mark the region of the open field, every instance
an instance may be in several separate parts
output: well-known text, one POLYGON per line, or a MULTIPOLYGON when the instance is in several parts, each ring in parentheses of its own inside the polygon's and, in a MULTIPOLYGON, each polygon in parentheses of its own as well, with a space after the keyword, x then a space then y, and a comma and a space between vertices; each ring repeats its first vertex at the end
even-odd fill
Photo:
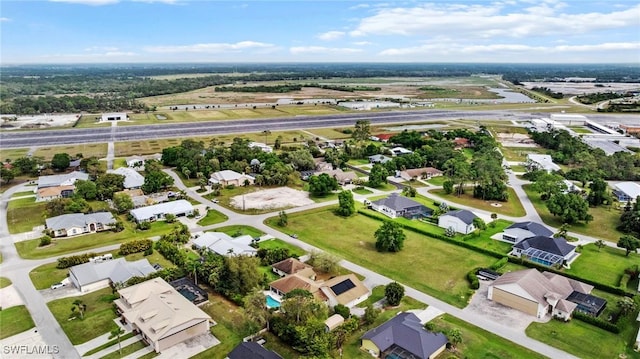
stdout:
MULTIPOLYGON (((607 208, 601 206, 589 209, 589 213, 593 216, 593 220, 587 224, 583 223, 577 223, 570 226, 569 231, 604 239, 613 242, 617 242, 623 233, 616 229, 621 215, 621 211, 611 208, 607 208)), ((540 194, 532 190, 530 185, 524 185, 523 188, 544 222, 548 225, 558 228, 563 224, 559 218, 552 215, 547 208, 545 203, 540 198, 540 194)))
MULTIPOLYGON (((496 259, 464 248, 405 230, 407 238, 403 250, 397 253, 380 253, 375 250, 374 232, 380 227, 381 222, 371 218, 360 215, 344 218, 334 215, 331 208, 290 214, 287 230, 297 234, 301 240, 394 279, 459 307, 464 307, 467 303, 470 293, 465 276, 470 269, 480 266, 489 266, 496 259), (405 263, 412 263, 412 268, 431 268, 427 271, 414 271, 407 268, 405 263), (323 228, 323 232, 318 232, 316 228, 323 228), (454 261, 456 266, 450 266, 454 261)), ((277 229, 277 217, 266 220, 267 224, 277 229)))
POLYGON ((516 217, 527 215, 515 192, 512 187, 508 187, 509 200, 505 202, 493 201, 487 201, 473 197, 472 193, 473 189, 469 187, 465 187, 465 193, 458 197, 454 194, 446 194, 443 189, 438 189, 430 190, 429 192, 441 197, 447 201, 447 204, 455 206, 456 203, 495 213, 516 217), (500 206, 493 206, 492 203, 496 203, 500 206))
POLYGON ((0 326, 2 330, 0 330, 0 340, 25 331, 35 326, 32 318, 25 305, 20 305, 7 308, 0 308, 0 326))
POLYGON ((66 145, 62 146, 38 147, 33 156, 42 156, 45 160, 50 161, 56 153, 66 153, 73 157, 77 154, 82 154, 84 158, 92 157, 103 158, 107 155, 107 143, 87 143, 89 144, 66 145))
POLYGON ((24 148, 20 148, 16 149, 0 149, 0 161, 13 160, 26 156, 29 150, 30 149, 24 148))
MULTIPOLYGON (((566 272, 580 275, 581 277, 589 279, 612 286, 617 287, 625 269, 640 263, 640 254, 632 253, 626 258, 624 250, 606 246, 600 250, 593 244, 589 244, 584 246, 580 256, 571 265, 571 269, 565 269, 566 272)), ((633 291, 637 290, 637 284, 634 288, 629 288, 633 291)))
POLYGON ((46 202, 35 202, 35 197, 28 197, 9 201, 7 209, 7 224, 9 232, 12 234, 31 231, 36 226, 44 225, 45 221, 44 216, 46 202))
POLYGON ((111 288, 105 288, 82 296, 59 299, 47 303, 47 305, 69 339, 73 345, 80 344, 106 333, 108 333, 117 326, 113 321, 116 317, 112 304, 116 296, 111 293, 111 288), (78 318, 73 320, 68 320, 72 313, 71 309, 75 300, 80 300, 87 306, 83 319, 78 318))
POLYGON ((521 147, 501 147, 500 150, 507 161, 520 162, 525 162, 527 154, 531 153, 536 154, 547 154, 548 150, 540 147, 529 147, 525 148, 521 147))
POLYGON ((489 91, 484 87, 480 86, 450 86, 428 85, 419 88, 420 93, 416 98, 431 99, 445 98, 468 99, 499 99, 501 97, 494 93, 489 91))

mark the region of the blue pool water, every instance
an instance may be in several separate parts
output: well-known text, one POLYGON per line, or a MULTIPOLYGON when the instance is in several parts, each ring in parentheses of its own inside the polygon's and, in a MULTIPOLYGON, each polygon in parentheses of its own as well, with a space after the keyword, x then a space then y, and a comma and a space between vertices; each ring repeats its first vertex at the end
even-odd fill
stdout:
POLYGON ((269 295, 267 295, 266 298, 266 304, 268 308, 279 308, 281 304, 281 303, 269 295))

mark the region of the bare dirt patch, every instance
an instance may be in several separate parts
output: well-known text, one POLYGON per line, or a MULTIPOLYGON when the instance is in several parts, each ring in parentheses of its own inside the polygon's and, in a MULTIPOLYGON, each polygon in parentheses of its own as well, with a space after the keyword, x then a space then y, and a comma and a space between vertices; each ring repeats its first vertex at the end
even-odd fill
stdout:
POLYGON ((527 134, 513 133, 497 133, 498 141, 502 143, 506 147, 538 147, 535 143, 527 134))
POLYGON ((247 209, 272 209, 296 207, 312 204, 315 202, 310 199, 307 192, 296 190, 286 187, 280 187, 278 188, 268 189, 254 192, 243 195, 233 197, 230 202, 231 206, 240 209, 244 208, 247 209))

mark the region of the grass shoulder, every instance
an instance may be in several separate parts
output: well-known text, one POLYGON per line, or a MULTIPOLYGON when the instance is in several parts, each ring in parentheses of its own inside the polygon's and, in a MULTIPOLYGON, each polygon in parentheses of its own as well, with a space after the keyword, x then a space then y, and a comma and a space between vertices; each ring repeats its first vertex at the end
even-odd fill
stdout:
POLYGON ((0 309, 0 321, 1 325, 0 336, 0 340, 23 332, 34 327, 35 325, 29 312, 24 304, 23 305, 0 309))
POLYGON ((205 226, 224 222, 229 219, 228 218, 228 217, 222 213, 213 209, 209 209, 204 217, 197 222, 197 224, 201 226, 205 226))
POLYGON ((12 284, 11 280, 5 277, 0 277, 0 289, 3 288, 7 287, 11 285, 13 285, 12 284))

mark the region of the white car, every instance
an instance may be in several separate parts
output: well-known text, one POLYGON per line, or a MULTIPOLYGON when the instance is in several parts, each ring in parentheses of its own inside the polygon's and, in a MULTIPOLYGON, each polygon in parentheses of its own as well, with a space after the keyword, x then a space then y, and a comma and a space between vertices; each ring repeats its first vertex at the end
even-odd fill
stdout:
POLYGON ((213 199, 212 202, 215 203, 219 203, 219 200, 217 199, 213 199))
POLYGON ((51 289, 53 290, 64 287, 66 285, 60 282, 57 283, 55 283, 51 285, 51 289))

